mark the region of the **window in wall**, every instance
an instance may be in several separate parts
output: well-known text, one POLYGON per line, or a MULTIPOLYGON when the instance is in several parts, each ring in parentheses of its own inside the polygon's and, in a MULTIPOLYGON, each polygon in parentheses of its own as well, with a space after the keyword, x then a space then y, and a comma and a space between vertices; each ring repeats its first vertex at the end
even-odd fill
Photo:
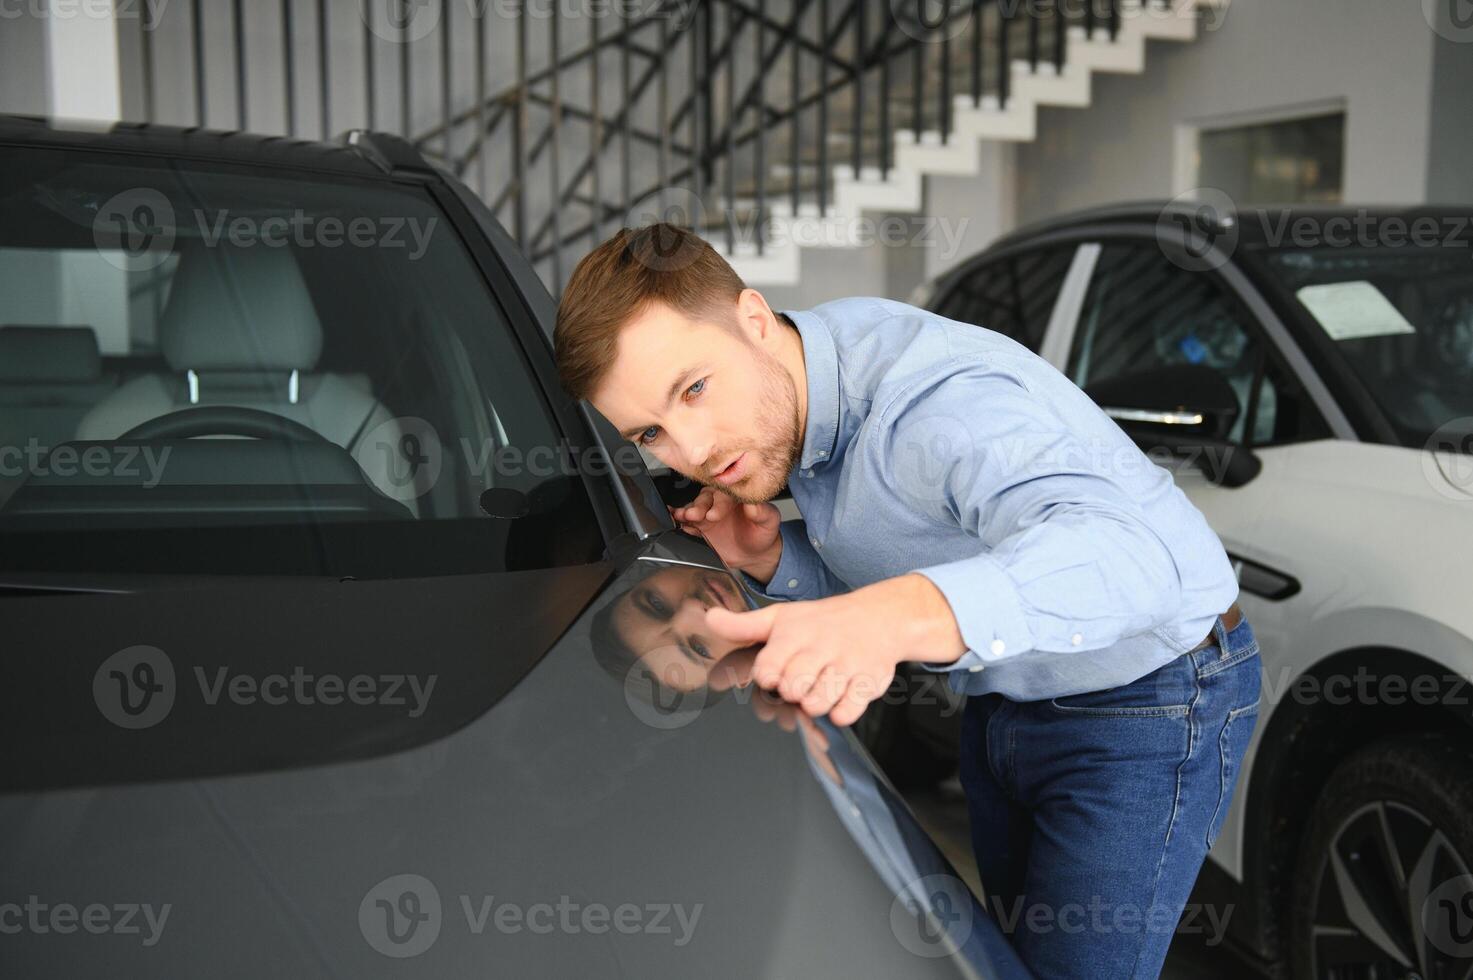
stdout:
POLYGON ((1202 130, 1199 135, 1199 186, 1220 189, 1239 205, 1255 204, 1334 204, 1342 202, 1345 112, 1335 113, 1254 125, 1202 130))

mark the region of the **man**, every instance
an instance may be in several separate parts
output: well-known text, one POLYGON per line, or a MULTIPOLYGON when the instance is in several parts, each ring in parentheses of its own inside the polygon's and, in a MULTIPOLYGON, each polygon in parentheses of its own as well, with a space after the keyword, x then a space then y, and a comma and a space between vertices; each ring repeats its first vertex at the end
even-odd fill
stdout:
POLYGON ((561 300, 555 338, 561 381, 662 462, 706 485, 694 502, 671 512, 680 525, 704 535, 726 562, 779 602, 752 612, 707 611, 707 631, 738 644, 763 644, 750 676, 809 713, 847 726, 886 689, 902 660, 949 673, 953 687, 967 693, 961 762, 976 855, 988 904, 1039 977, 1155 976, 1201 863, 1221 825, 1256 713, 1260 679, 1256 639, 1236 606, 1237 584, 1220 542, 1164 469, 1157 467, 1070 381, 1023 346, 997 333, 888 300, 860 297, 777 314, 699 237, 665 225, 617 233, 578 263, 561 300), (786 483, 803 519, 783 522, 770 501, 786 483))

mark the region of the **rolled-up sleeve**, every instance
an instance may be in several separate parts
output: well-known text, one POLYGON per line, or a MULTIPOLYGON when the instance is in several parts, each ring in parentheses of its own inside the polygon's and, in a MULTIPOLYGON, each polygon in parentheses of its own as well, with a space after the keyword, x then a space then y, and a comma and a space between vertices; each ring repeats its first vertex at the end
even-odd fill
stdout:
POLYGON ((1179 609, 1182 579, 1173 556, 1121 479, 1130 467, 1155 465, 1125 440, 1087 440, 1075 433, 1048 401, 1031 393, 1023 380, 1003 370, 973 365, 913 385, 885 409, 886 464, 893 487, 919 510, 943 524, 957 524, 979 538, 977 554, 915 569, 935 584, 947 600, 968 650, 956 663, 924 666, 938 672, 981 668, 985 663, 1041 651, 1095 650, 1166 623, 1179 609))
POLYGON ((810 541, 805 521, 798 519, 781 522, 780 529, 783 546, 779 562, 771 580, 765 585, 743 573, 754 590, 771 598, 789 600, 816 599, 848 591, 848 586, 836 577, 824 564, 810 541))

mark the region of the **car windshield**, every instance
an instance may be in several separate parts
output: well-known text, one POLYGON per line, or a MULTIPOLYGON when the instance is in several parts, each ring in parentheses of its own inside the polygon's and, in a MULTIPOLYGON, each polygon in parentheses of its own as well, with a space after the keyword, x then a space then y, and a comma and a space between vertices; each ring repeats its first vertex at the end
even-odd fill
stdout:
POLYGON ((401 576, 503 570, 510 524, 481 513, 480 496, 493 486, 515 492, 512 499, 588 505, 556 462, 563 443, 504 313, 447 215, 424 188, 390 181, 53 149, 0 147, 0 540, 0 572, 401 576))
POLYGON ((1268 269, 1312 324, 1329 338, 1332 350, 1348 364, 1397 430, 1403 444, 1420 448, 1428 444, 1438 430, 1473 415, 1473 252, 1465 239, 1437 246, 1276 248, 1263 252, 1268 269))

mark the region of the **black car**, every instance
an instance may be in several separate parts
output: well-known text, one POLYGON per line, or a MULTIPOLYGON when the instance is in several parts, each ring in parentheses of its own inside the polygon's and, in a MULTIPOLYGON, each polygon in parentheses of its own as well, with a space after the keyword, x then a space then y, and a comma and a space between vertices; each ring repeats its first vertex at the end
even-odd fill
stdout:
POLYGON ((0 717, 0 972, 7 976, 1011 977, 1025 975, 1012 951, 850 733, 709 678, 717 652, 695 641, 689 613, 756 603, 704 543, 676 531, 635 449, 557 388, 549 344, 554 303, 510 237, 462 184, 396 138, 357 131, 332 144, 153 126, 80 131, 15 116, 0 120, 0 595, 7 696, 0 717))

